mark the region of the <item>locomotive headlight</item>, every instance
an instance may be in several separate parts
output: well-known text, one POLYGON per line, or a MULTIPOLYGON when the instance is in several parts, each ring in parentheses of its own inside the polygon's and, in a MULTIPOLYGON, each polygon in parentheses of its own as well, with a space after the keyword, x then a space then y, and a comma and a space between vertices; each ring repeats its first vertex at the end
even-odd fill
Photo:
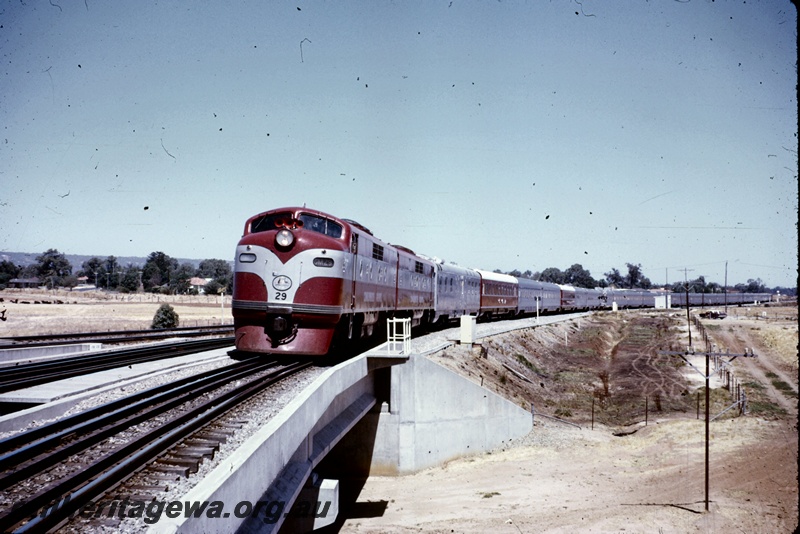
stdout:
POLYGON ((282 229, 276 234, 275 242, 277 246, 283 248, 287 248, 291 246, 294 242, 295 238, 292 232, 286 229, 282 229))

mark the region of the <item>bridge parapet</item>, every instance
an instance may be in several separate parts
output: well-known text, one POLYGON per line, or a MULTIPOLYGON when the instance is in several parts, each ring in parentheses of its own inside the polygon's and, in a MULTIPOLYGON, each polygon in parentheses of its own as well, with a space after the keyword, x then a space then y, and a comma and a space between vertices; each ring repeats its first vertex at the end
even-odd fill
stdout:
MULTIPOLYGON (((245 500, 252 502, 280 503, 280 513, 267 509, 246 519, 234 517, 163 518, 150 531, 158 532, 277 532, 315 469, 328 454, 326 465, 336 464, 339 474, 323 473, 326 478, 346 478, 353 474, 402 474, 415 472, 461 456, 482 453, 530 431, 533 421, 529 412, 420 355, 390 355, 378 350, 361 355, 327 370, 233 454, 217 466, 202 482, 183 497, 184 501, 222 501, 228 507, 245 500)), ((335 514, 336 510, 328 509, 326 514, 335 514)))

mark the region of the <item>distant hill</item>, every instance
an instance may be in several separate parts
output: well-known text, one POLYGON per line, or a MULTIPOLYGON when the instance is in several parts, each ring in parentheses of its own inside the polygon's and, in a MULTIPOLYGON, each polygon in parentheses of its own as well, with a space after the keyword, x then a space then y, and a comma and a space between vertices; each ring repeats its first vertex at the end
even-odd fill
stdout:
MULTIPOLYGON (((36 258, 42 254, 42 252, 35 253, 13 252, 0 251, 0 261, 9 261, 17 265, 24 267, 36 263, 36 258)), ((105 259, 109 255, 86 255, 64 254, 72 266, 74 272, 81 269, 82 263, 94 257, 105 259)), ((120 266, 126 267, 130 264, 137 266, 144 266, 147 260, 147 257, 124 257, 116 256, 117 261, 120 266)), ((194 259, 176 258, 179 264, 188 263, 192 264, 195 268, 199 267, 200 262, 207 258, 199 259, 194 259)), ((229 261, 231 265, 234 263, 229 261)))

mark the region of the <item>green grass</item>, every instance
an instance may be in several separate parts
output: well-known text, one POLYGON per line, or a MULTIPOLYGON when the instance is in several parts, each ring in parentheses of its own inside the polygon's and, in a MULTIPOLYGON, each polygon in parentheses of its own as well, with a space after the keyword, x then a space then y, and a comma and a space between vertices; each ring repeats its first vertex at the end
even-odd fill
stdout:
POLYGON ((766 377, 769 378, 773 386, 774 387, 788 397, 792 398, 796 398, 799 396, 797 394, 789 384, 784 381, 776 374, 772 372, 766 372, 766 377))
POLYGON ((544 374, 536 365, 531 362, 523 355, 519 353, 516 353, 515 356, 518 362, 524 366, 528 369, 538 374, 544 374))
POLYGON ((788 415, 787 414, 786 410, 768 401, 761 402, 757 401, 749 401, 747 405, 749 413, 753 415, 768 416, 775 416, 775 417, 788 415))
POLYGON ((558 417, 563 418, 570 417, 573 415, 570 409, 568 408, 560 407, 555 410, 555 416, 558 417))
POLYGON ((765 386, 759 382, 755 381, 751 381, 747 382, 741 384, 746 390, 749 389, 763 391, 765 388, 765 386))
POLYGON ((784 394, 788 397, 797 398, 798 394, 794 391, 790 385, 784 381, 779 379, 772 379, 771 382, 773 386, 784 394))

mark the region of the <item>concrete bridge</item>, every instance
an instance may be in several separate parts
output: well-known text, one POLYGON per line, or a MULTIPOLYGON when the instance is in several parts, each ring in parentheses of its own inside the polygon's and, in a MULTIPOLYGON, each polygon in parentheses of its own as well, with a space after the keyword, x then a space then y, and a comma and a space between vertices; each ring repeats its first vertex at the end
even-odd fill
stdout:
MULTIPOLYGON (((227 511, 244 500, 253 504, 252 516, 238 519, 233 512, 226 517, 163 518, 150 529, 154 532, 277 532, 287 520, 292 531, 309 530, 333 522, 338 509, 339 480, 364 480, 370 475, 399 475, 413 473, 456 458, 484 452, 529 432, 533 426, 531 413, 430 360, 420 351, 398 356, 376 349, 327 370, 267 424, 185 496, 182 501, 221 501, 227 511)), ((433 352, 453 343, 444 344, 424 352, 433 352)))

